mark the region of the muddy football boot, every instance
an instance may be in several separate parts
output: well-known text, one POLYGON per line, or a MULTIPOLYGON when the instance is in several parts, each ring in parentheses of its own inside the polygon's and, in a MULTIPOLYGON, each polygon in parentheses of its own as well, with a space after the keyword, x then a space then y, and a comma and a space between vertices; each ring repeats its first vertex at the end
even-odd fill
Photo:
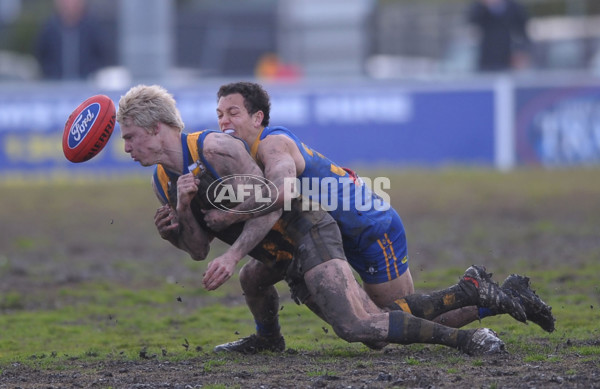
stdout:
POLYGON ((236 341, 219 345, 214 348, 214 352, 224 351, 229 352, 237 352, 245 354, 255 354, 264 351, 281 352, 285 350, 285 341, 283 336, 275 337, 262 337, 254 334, 236 341))
POLYGON ((520 301, 502 290, 500 286, 491 279, 492 273, 486 273, 485 267, 474 265, 467 269, 459 283, 467 290, 473 290, 473 286, 478 294, 477 306, 481 307, 488 308, 497 314, 507 313, 517 320, 525 323, 527 319, 525 309, 520 301))
POLYGON ((540 299, 535 292, 530 287, 530 281, 529 277, 514 274, 510 274, 502 284, 501 289, 507 294, 519 300, 525 309, 527 319, 535 323, 548 332, 553 332, 555 329, 555 319, 551 312, 552 308, 540 299))
POLYGON ((466 344, 459 347, 460 350, 469 355, 486 355, 506 353, 504 342, 498 338, 497 334, 492 330, 487 328, 480 328, 473 331, 471 337, 467 339, 466 344))

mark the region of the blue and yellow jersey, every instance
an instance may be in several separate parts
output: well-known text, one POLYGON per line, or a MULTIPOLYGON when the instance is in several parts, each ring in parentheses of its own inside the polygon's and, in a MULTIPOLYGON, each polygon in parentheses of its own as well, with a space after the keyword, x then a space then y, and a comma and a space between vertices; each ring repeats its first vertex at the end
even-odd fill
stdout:
POLYGON ((323 155, 302 143, 298 137, 285 127, 265 127, 251 148, 251 155, 256 159, 259 143, 269 135, 285 135, 295 142, 305 161, 305 169, 298 178, 301 184, 299 190, 303 198, 307 197, 323 206, 338 223, 343 239, 346 252, 359 250, 378 240, 388 229, 393 218, 398 216, 394 210, 379 196, 370 190, 355 173, 348 169, 342 168, 323 155))
MULTIPOLYGON (((205 158, 202 151, 205 138, 211 133, 221 133, 212 129, 193 133, 180 135, 183 149, 184 174, 193 173, 200 179, 200 183, 198 192, 191 204, 192 211, 199 224, 207 231, 217 238, 230 245, 238 238, 243 228, 244 223, 237 223, 220 232, 212 231, 206 226, 202 209, 209 209, 214 207, 209 198, 208 188, 216 180, 222 179, 215 169, 205 158)), ((271 267, 285 270, 291 261, 296 247, 296 242, 310 227, 297 220, 304 219, 301 212, 287 212, 273 227, 266 236, 249 254, 256 259, 271 267)), ((177 201, 177 180, 180 174, 168 170, 161 165, 157 165, 154 172, 154 181, 158 194, 162 199, 164 203, 168 203, 175 209, 177 201)))
POLYGON ((220 179, 219 175, 210 163, 209 164, 202 153, 205 137, 211 133, 217 133, 220 131, 212 130, 205 130, 189 134, 181 133, 181 139, 183 154, 183 160, 184 172, 180 174, 167 170, 164 166, 160 164, 155 167, 154 176, 154 181, 159 195, 162 199, 164 203, 175 205, 177 200, 176 191, 176 181, 179 176, 191 172, 198 175, 207 171, 213 180, 220 179))

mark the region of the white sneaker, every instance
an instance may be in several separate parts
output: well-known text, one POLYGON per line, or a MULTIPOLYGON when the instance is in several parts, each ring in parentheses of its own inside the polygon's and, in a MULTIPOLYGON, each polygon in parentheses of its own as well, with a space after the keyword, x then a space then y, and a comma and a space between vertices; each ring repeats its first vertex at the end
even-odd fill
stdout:
POLYGON ((469 355, 485 355, 506 353, 504 342, 498 338, 497 334, 492 330, 487 328, 479 328, 473 332, 472 336, 467 342, 465 346, 459 349, 469 355))

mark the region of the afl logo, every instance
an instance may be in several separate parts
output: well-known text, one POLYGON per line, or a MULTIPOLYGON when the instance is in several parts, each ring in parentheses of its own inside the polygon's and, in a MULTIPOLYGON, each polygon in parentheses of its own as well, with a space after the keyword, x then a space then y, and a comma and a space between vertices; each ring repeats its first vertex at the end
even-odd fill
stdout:
POLYGON ((89 132, 89 131, 93 126, 97 118, 100 111, 100 103, 92 103, 81 111, 81 112, 74 121, 69 131, 68 142, 69 149, 74 149, 79 145, 89 132))
POLYGON ((208 188, 207 191, 209 201, 215 208, 234 213, 249 213, 269 209, 273 204, 272 199, 278 198, 278 191, 271 181, 263 177, 254 175, 230 175, 211 183, 208 188), (233 209, 248 200, 251 200, 251 206, 239 210, 233 209))

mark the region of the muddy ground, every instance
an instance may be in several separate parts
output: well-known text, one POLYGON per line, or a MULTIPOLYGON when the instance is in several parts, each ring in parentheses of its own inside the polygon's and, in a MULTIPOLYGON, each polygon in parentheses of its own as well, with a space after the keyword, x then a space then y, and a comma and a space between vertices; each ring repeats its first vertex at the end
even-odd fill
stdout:
MULTIPOLYGON (((9 367, 0 376, 0 388, 199 388, 218 384, 224 387, 259 388, 433 388, 460 388, 600 388, 600 369, 598 363, 572 353, 556 362, 525 363, 520 355, 511 354, 489 357, 467 357, 450 370, 447 366, 448 359, 456 354, 451 350, 445 350, 435 347, 427 347, 415 352, 411 348, 393 346, 382 352, 369 352, 365 355, 328 359, 324 361, 320 353, 299 353, 289 349, 281 355, 223 356, 224 364, 206 371, 202 362, 215 357, 200 355, 184 362, 162 362, 154 358, 135 362, 114 360, 95 364, 73 362, 61 371, 32 370, 18 366, 9 367), (313 374, 320 371, 335 372, 324 375, 313 374), (569 371, 587 372, 584 374, 574 374, 569 371), (410 357, 416 362, 405 362, 410 357)), ((561 347, 567 349, 572 346, 567 340, 561 347)))
MULTIPOLYGON (((541 362, 525 362, 525 356, 510 350, 505 356, 467 357, 454 350, 436 346, 389 346, 382 351, 367 351, 340 357, 322 352, 307 352, 290 349, 283 353, 246 356, 214 354, 208 350, 199 351, 189 361, 167 362, 158 357, 141 352, 139 361, 125 361, 116 356, 108 361, 93 363, 70 360, 59 370, 35 370, 20 364, 3 365, 0 375, 0 389, 19 388, 199 388, 213 385, 247 388, 446 388, 463 387, 486 388, 600 388, 600 360, 576 354, 573 348, 582 344, 600 347, 600 339, 596 338, 578 342, 571 340, 558 322, 554 335, 560 340, 551 357, 541 362)), ((139 280, 141 268, 145 277, 152 280, 162 279, 166 268, 177 276, 189 273, 189 268, 167 258, 180 255, 159 239, 153 228, 152 218, 156 204, 145 183, 134 187, 111 185, 111 191, 99 188, 83 189, 73 198, 64 197, 64 188, 44 188, 21 194, 22 204, 14 201, 0 210, 5 227, 0 242, 4 250, 0 260, 13 263, 8 271, 0 272, 0 292, 15 291, 48 294, 71 283, 108 278, 119 284, 127 284, 134 276, 126 270, 115 271, 113 260, 139 261, 139 269, 130 269, 139 280), (103 202, 103 207, 88 207, 82 196, 103 202), (138 199, 125 207, 122 200, 127 197, 138 199), (44 213, 34 205, 44 203, 44 213)), ((492 268, 507 275, 512 265, 522 268, 550 267, 568 260, 575 266, 600 250, 597 227, 600 213, 599 191, 595 189, 561 191, 555 196, 536 195, 535 199, 526 191, 510 195, 494 193, 493 188, 478 194, 454 195, 451 188, 444 197, 425 190, 394 197, 394 206, 399 209, 408 230, 413 275, 417 280, 422 272, 449 264, 466 267, 473 263, 492 262, 492 268)), ((3 200, 24 191, 17 187, 4 190, 3 200)), ((542 336, 527 340, 545 345, 550 341, 542 336)), ((38 305, 25 307, 32 310, 45 307, 38 305)))

